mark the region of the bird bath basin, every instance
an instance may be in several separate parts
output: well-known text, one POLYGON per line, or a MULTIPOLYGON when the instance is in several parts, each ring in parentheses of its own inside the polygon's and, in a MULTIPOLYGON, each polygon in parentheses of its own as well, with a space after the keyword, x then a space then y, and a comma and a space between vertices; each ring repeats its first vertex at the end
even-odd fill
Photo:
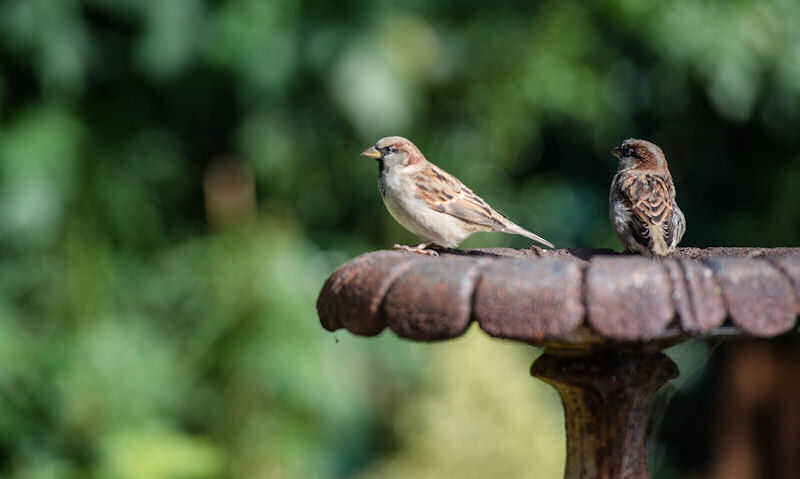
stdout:
POLYGON ((316 305, 322 325, 331 332, 343 328, 356 335, 373 336, 388 328, 402 338, 424 341, 444 340, 462 335, 474 320, 490 336, 523 342, 546 348, 531 368, 531 374, 556 387, 564 404, 567 439, 566 479, 643 479, 648 477, 645 441, 646 407, 651 396, 678 373, 676 365, 660 351, 692 337, 730 336, 771 337, 793 330, 800 313, 800 248, 680 248, 671 258, 659 261, 632 255, 618 255, 609 250, 518 250, 497 248, 445 252, 436 257, 396 251, 380 251, 364 254, 340 266, 325 283, 316 305))

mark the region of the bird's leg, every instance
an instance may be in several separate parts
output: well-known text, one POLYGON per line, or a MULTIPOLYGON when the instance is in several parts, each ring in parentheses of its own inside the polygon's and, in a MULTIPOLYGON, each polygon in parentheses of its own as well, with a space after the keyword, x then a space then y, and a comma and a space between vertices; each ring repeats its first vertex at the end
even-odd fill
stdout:
POLYGON ((421 243, 416 246, 412 247, 406 245, 394 244, 392 247, 393 249, 412 252, 432 256, 438 256, 438 252, 430 249, 426 249, 434 243, 429 242, 421 243))

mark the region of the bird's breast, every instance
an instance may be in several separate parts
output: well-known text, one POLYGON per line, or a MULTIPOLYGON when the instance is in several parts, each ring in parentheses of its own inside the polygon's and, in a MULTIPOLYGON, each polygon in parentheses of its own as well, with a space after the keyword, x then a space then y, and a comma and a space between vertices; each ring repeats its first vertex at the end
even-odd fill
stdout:
POLYGON ((383 168, 378 179, 378 184, 381 195, 384 199, 388 196, 395 197, 409 195, 409 194, 413 195, 414 190, 413 185, 405 183, 403 175, 393 173, 383 168))

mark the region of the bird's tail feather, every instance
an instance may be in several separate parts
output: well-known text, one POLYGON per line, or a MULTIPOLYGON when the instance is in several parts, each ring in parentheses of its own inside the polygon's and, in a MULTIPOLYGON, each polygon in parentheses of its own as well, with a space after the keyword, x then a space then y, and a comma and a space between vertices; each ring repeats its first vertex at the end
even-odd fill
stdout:
POLYGON ((555 248, 554 245, 545 239, 519 226, 512 223, 512 224, 504 230, 508 233, 516 234, 524 236, 550 248, 555 248))

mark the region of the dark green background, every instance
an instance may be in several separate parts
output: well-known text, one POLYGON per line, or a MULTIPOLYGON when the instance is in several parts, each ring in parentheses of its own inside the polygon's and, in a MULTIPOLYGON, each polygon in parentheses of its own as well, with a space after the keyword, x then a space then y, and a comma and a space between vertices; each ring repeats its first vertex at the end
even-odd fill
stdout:
MULTIPOLYGON (((558 398, 527 377, 532 351, 475 334, 446 345, 409 344, 387 335, 369 341, 321 330, 313 304, 324 279, 336 266, 359 253, 417 239, 393 222, 378 198, 375 163, 357 154, 382 136, 401 135, 412 139, 432 161, 452 172, 510 218, 562 247, 618 247, 607 220, 607 189, 617 163, 607 150, 629 136, 650 139, 666 151, 688 227, 682 246, 797 246, 800 236, 800 5, 795 1, 649 0, 516 2, 432 1, 140 0, 0 0, 0 475, 15 478, 110 477, 516 477, 559 477, 564 446, 558 398)), ((656 478, 680 477, 704 464, 661 453, 656 478)), ((528 247, 528 239, 479 233, 464 245, 528 247)))

